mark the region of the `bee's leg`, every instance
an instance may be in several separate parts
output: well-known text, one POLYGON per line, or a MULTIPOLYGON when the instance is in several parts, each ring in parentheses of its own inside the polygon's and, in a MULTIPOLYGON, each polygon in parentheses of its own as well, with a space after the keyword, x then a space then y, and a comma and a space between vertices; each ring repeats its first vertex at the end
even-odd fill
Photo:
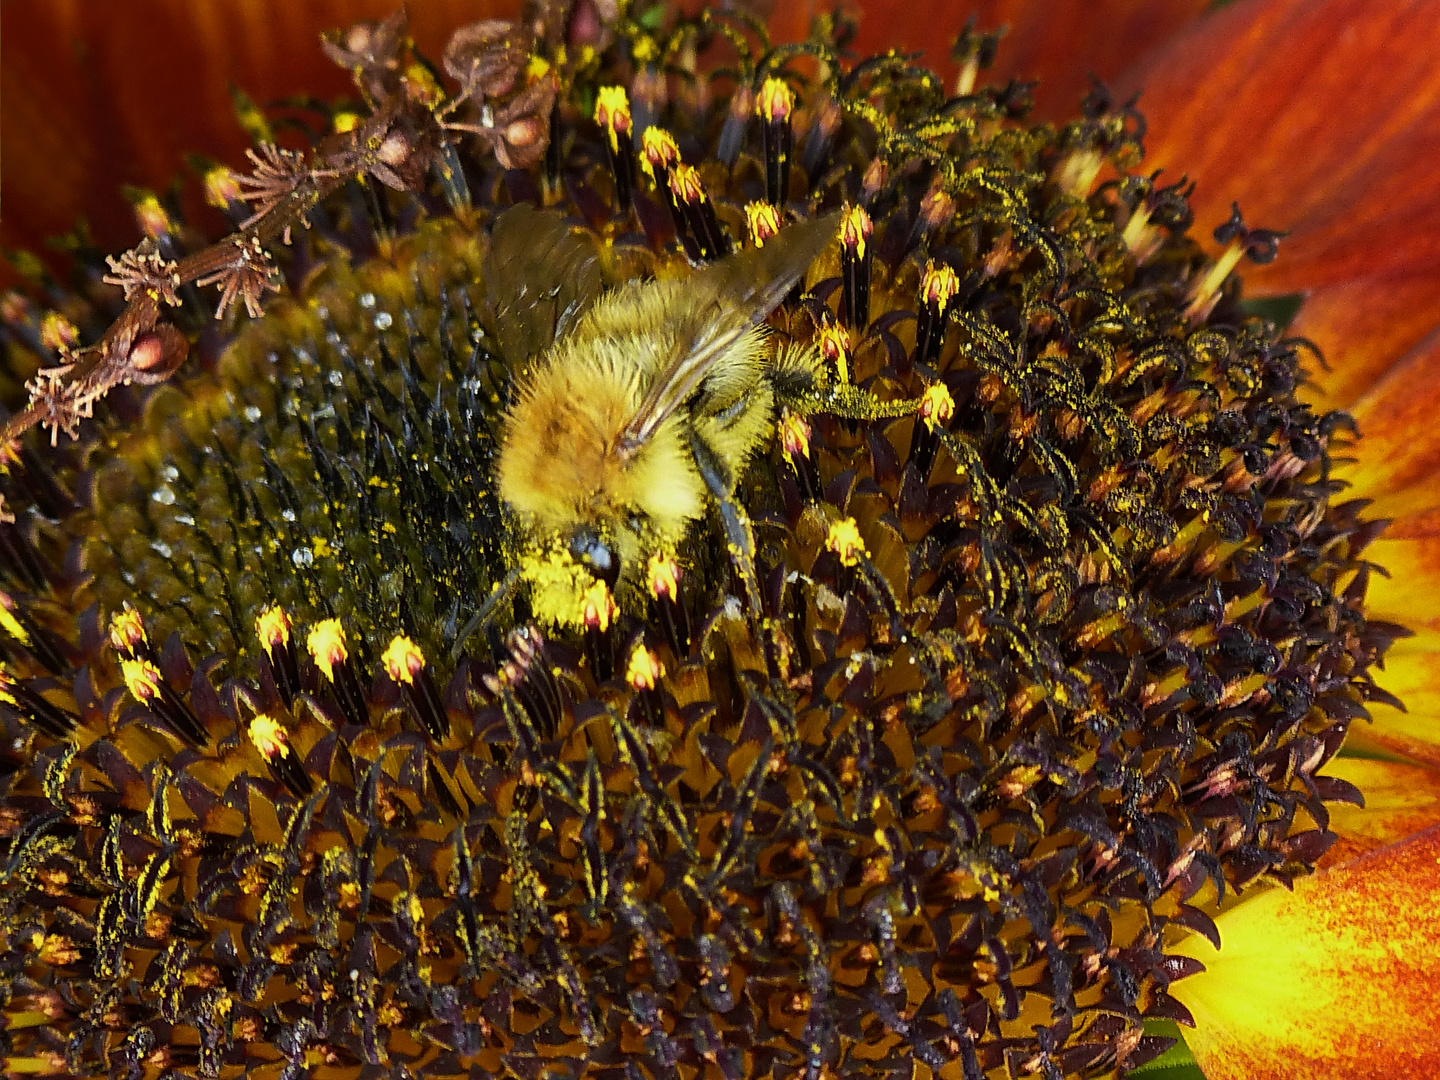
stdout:
POLYGON ((734 477, 728 465, 701 435, 692 428, 686 432, 689 448, 703 480, 718 504, 731 553, 744 585, 751 611, 757 620, 763 619, 763 608, 755 562, 755 544, 752 530, 748 519, 733 497, 734 477))

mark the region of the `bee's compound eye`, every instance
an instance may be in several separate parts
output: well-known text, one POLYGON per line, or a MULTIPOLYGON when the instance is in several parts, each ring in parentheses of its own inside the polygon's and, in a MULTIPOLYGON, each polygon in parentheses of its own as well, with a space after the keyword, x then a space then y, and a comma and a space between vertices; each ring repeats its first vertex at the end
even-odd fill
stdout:
POLYGON ((617 584, 620 571, 618 557, 595 532, 587 529, 580 529, 572 535, 569 546, 570 555, 585 566, 598 579, 603 580, 612 591, 617 584))

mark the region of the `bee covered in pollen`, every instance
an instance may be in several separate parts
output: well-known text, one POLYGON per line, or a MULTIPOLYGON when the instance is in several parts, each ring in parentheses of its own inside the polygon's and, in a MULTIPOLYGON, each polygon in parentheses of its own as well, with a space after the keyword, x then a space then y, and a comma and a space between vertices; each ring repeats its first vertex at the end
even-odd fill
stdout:
POLYGON ((731 554, 754 611, 760 610, 749 523, 732 495, 745 464, 775 430, 776 398, 791 405, 816 396, 824 380, 813 346, 783 346, 773 354, 764 322, 839 233, 835 215, 788 225, 767 242, 699 268, 686 277, 628 281, 601 296, 597 259, 559 217, 525 207, 509 211, 497 224, 488 261, 491 305, 498 338, 516 377, 516 390, 501 433, 496 472, 498 493, 517 518, 531 553, 521 559, 518 577, 529 582, 534 613, 545 621, 578 627, 597 581, 621 595, 641 585, 650 555, 676 548, 692 525, 717 505, 731 554), (537 313, 556 326, 549 343, 533 325, 537 313), (575 275, 557 277, 556 266, 574 268, 575 275), (539 279, 525 268, 545 266, 539 279))

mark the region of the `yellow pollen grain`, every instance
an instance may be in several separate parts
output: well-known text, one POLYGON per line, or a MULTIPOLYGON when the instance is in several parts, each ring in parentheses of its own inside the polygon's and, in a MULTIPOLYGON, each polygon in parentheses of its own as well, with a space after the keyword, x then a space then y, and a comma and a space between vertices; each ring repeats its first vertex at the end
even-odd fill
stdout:
POLYGON ((382 656, 382 663, 388 675, 394 682, 410 685, 425 666, 425 659, 420 649, 411 639, 404 635, 397 635, 392 640, 382 656))
POLYGON ((356 113, 349 111, 343 111, 336 114, 333 118, 333 130, 337 133, 347 133, 356 129, 361 121, 361 117, 356 113))
POLYGON ((345 662, 348 657, 344 632, 338 619, 322 620, 310 631, 307 641, 307 647, 313 659, 329 681, 334 681, 334 668, 345 662))
POLYGON ((126 659, 121 662, 122 676, 130 693, 139 701, 147 702, 159 696, 161 691, 161 675, 158 668, 148 660, 138 659, 126 659))
POLYGON ((637 646, 632 653, 627 667, 626 682, 637 692, 653 690, 666 673, 666 669, 657 655, 642 644, 637 646))
POLYGON ((258 639, 269 649, 284 647, 290 640, 291 623, 283 608, 277 605, 271 605, 264 608, 256 619, 255 627, 258 639))
POLYGON ((843 518, 831 525, 827 535, 826 548, 837 555, 842 565, 848 567, 856 566, 867 553, 866 548, 855 521, 849 517, 843 518))

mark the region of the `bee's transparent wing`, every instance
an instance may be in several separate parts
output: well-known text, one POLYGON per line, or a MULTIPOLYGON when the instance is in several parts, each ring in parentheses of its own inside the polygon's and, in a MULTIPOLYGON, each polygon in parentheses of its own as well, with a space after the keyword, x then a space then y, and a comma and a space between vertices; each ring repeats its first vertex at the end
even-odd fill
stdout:
POLYGON ((838 231, 838 213, 788 227, 761 248, 751 248, 728 257, 692 275, 686 282, 687 302, 695 307, 678 339, 675 356, 657 376, 621 437, 621 446, 633 449, 643 444, 699 387, 711 365, 745 333, 762 322, 801 278, 838 231))
POLYGON ((482 268, 493 327, 507 364, 516 369, 545 350, 584 314, 604 290, 602 272, 594 244, 571 228, 562 215, 521 203, 503 212, 496 221, 482 268))

